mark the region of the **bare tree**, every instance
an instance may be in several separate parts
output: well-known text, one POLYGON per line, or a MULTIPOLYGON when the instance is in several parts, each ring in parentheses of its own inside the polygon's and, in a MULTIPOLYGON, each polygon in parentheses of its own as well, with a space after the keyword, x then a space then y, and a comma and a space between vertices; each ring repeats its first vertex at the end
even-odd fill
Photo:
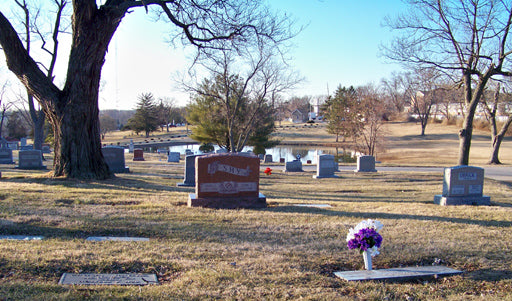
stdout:
POLYGON ((367 85, 357 88, 357 94, 359 110, 359 117, 363 121, 362 126, 354 137, 354 141, 357 149, 362 152, 368 155, 375 156, 378 148, 383 146, 383 116, 385 109, 385 105, 380 96, 381 94, 375 86, 371 85, 367 85))
POLYGON ((287 71, 281 60, 275 60, 276 49, 264 43, 251 47, 245 47, 236 51, 222 50, 199 63, 212 75, 200 84, 183 84, 186 89, 196 95, 195 102, 190 107, 194 114, 190 114, 188 119, 193 120, 202 128, 211 128, 213 125, 201 126, 206 119, 216 122, 214 134, 201 136, 208 137, 217 137, 217 139, 203 142, 214 142, 227 147, 229 151, 239 152, 258 134, 266 140, 273 129, 274 118, 273 103, 278 94, 291 88, 302 80, 294 74, 287 71), (271 121, 264 115, 271 115, 271 121), (207 104, 210 110, 205 110, 207 104), (216 117, 211 115, 215 111, 216 117))
POLYGON ((452 76, 464 88, 465 111, 463 124, 459 134, 459 150, 458 165, 468 165, 473 127, 473 121, 476 110, 488 81, 492 78, 497 76, 512 77, 510 70, 511 64, 509 57, 512 52, 512 44, 509 40, 510 27, 512 23, 512 4, 508 1, 480 0, 468 1, 452 1, 408 0, 411 8, 408 14, 400 16, 395 19, 387 19, 385 23, 393 29, 401 31, 402 35, 393 40, 390 47, 383 47, 384 55, 393 60, 398 61, 410 66, 429 67, 434 67, 452 76))
POLYGON ((483 104, 486 111, 486 115, 490 123, 491 127, 491 153, 490 158, 488 164, 501 164, 499 157, 499 152, 501 144, 509 128, 512 123, 512 110, 505 113, 506 119, 503 123, 500 129, 498 131, 498 126, 497 117, 498 109, 501 103, 512 103, 512 96, 508 90, 503 86, 503 94, 500 93, 500 89, 501 85, 499 84, 495 87, 495 92, 492 100, 488 101, 484 96, 483 99, 483 104))
POLYGON ((406 104, 408 102, 406 94, 408 96, 407 89, 409 88, 406 82, 406 74, 399 73, 393 72, 390 78, 381 80, 382 91, 387 97, 387 101, 390 107, 390 110, 396 112, 394 113, 399 114, 403 112, 406 104))
POLYGON ((101 72, 109 44, 119 25, 129 10, 143 8, 148 11, 150 7, 154 8, 176 29, 174 37, 198 47, 198 58, 214 49, 238 48, 242 45, 261 43, 272 44, 276 46, 292 37, 290 19, 286 17, 280 18, 269 12, 259 1, 243 0, 222 0, 218 1, 202 0, 152 0, 148 1, 132 0, 72 0, 72 5, 70 50, 65 80, 62 88, 56 86, 34 59, 23 44, 18 33, 4 14, 0 11, 0 44, 4 52, 8 67, 40 104, 54 130, 55 150, 53 175, 77 178, 105 179, 113 175, 106 164, 101 151, 98 99, 101 72))
POLYGON ((421 136, 425 135, 426 127, 431 117, 432 111, 444 96, 444 88, 442 87, 442 83, 440 79, 440 74, 436 72, 436 70, 432 68, 425 69, 420 69, 416 71, 415 77, 415 91, 412 96, 411 105, 413 111, 417 116, 421 125, 421 136))
MULTIPOLYGON (((35 3, 25 0, 13 0, 22 12, 22 16, 20 16, 23 35, 23 39, 25 43, 25 47, 27 54, 32 55, 33 37, 33 33, 40 42, 43 53, 50 57, 46 65, 41 61, 37 62, 44 70, 48 79, 53 82, 55 66, 57 62, 59 43, 59 35, 64 32, 68 26, 62 24, 66 7, 70 4, 68 0, 52 0, 55 11, 54 20, 50 30, 46 31, 44 21, 41 21, 42 15, 41 8, 35 7, 31 9, 31 6, 35 3), (51 37, 50 41, 48 41, 48 37, 51 37)), ((44 141, 44 131, 45 115, 43 110, 36 104, 33 96, 27 88, 26 95, 26 99, 22 100, 28 104, 28 121, 32 124, 34 137, 34 149, 42 150, 42 145, 44 141)), ((26 110, 19 108, 21 112, 26 110)), ((27 114, 22 113, 25 118, 27 114)))
POLYGON ((4 122, 6 115, 7 110, 11 107, 12 104, 7 102, 5 98, 6 89, 9 83, 8 82, 4 82, 4 83, 0 89, 0 137, 2 137, 3 128, 4 122))

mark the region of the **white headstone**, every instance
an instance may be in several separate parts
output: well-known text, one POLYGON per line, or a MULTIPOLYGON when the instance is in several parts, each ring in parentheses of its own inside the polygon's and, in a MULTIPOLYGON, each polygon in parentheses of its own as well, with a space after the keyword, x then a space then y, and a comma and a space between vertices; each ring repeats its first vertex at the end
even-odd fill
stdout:
POLYGON ((134 146, 133 139, 130 139, 129 148, 129 153, 133 153, 134 151, 134 146))

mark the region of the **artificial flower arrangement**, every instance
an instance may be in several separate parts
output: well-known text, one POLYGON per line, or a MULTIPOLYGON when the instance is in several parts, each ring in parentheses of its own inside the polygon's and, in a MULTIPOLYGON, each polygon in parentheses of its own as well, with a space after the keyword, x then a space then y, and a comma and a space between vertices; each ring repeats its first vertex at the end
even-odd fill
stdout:
POLYGON ((272 168, 271 170, 268 166, 264 171, 264 173, 268 176, 272 174, 272 168))
POLYGON ((381 245, 382 241, 382 237, 378 232, 383 228, 383 224, 378 221, 369 219, 359 223, 356 227, 350 229, 346 239, 347 243, 349 249, 359 249, 360 253, 364 255, 365 263, 365 268, 371 271, 371 257, 378 255, 379 253, 378 249, 381 245))

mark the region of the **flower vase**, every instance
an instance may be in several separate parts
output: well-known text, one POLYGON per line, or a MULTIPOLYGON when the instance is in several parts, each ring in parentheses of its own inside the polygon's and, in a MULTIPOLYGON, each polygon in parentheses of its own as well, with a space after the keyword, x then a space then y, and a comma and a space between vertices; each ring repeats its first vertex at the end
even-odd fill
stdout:
POLYGON ((363 255, 365 268, 366 270, 371 271, 372 269, 372 257, 369 251, 363 251, 363 255))

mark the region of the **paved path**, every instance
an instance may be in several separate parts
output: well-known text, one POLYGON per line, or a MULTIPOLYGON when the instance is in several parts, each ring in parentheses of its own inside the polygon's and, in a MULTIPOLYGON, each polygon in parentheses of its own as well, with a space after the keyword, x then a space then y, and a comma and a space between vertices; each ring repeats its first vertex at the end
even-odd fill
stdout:
MULTIPOLYGON (((508 165, 496 166, 491 165, 483 167, 485 171, 485 177, 496 180, 512 182, 512 166, 508 165)), ((378 171, 401 172, 437 172, 442 174, 444 169, 443 167, 393 167, 379 166, 377 163, 376 168, 378 171)), ((344 165, 339 167, 339 171, 354 171, 356 168, 356 166, 348 166, 344 165)), ((303 169, 306 171, 316 171, 316 165, 303 165, 303 169)), ((278 168, 274 166, 270 168, 278 168)))

